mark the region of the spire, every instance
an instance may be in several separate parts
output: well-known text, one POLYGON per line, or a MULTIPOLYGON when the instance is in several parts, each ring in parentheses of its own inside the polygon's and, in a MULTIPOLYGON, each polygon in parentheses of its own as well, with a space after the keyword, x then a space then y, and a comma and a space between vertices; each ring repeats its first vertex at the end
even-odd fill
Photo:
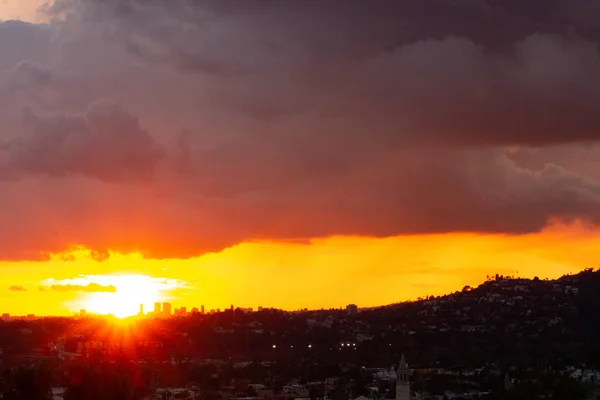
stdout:
POLYGON ((404 354, 402 353, 400 361, 398 367, 396 385, 396 400, 411 400, 410 383, 410 372, 409 367, 406 361, 404 354))
POLYGON ((405 357, 403 352, 401 355, 401 358, 398 367, 398 371, 400 371, 408 369, 408 365, 406 362, 405 357))

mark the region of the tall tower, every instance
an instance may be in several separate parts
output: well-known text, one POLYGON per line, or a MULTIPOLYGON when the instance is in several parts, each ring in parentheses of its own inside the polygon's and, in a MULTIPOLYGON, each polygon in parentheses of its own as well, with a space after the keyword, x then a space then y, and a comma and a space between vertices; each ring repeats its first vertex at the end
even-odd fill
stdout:
POLYGON ((411 400, 410 381, 410 371, 408 365, 405 360, 404 354, 402 353, 400 362, 398 368, 397 372, 396 389, 396 400, 411 400))

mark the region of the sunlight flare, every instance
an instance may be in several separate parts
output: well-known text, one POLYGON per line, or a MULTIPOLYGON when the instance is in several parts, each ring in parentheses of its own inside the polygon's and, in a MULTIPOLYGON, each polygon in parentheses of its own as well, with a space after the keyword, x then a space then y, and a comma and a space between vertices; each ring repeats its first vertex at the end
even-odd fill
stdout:
POLYGON ((94 275, 80 276, 76 278, 59 280, 51 279, 44 280, 41 284, 53 290, 70 290, 78 292, 77 298, 67 304, 71 311, 77 311, 84 308, 89 313, 104 314, 110 314, 120 318, 136 315, 139 311, 140 303, 148 311, 154 302, 163 301, 169 299, 169 293, 175 289, 185 287, 185 283, 178 280, 152 277, 139 274, 94 275))

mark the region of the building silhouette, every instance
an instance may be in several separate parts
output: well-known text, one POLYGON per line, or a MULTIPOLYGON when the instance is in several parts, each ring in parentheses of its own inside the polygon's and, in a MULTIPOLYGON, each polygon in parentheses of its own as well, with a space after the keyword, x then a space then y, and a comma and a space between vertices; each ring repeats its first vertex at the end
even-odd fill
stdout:
POLYGON ((348 306, 347 304, 346 310, 348 314, 349 315, 353 315, 358 313, 358 306, 355 304, 349 304, 348 306))
POLYGON ((155 316, 159 316, 161 313, 161 303, 159 302, 155 302, 154 305, 154 309, 153 311, 155 316))
POLYGON ((405 360, 404 354, 402 353, 400 362, 398 368, 397 372, 396 389, 396 400, 411 400, 410 379, 410 371, 408 365, 405 360))
POLYGON ((169 316, 173 313, 171 312, 172 308, 171 303, 162 303, 162 312, 163 316, 169 316))

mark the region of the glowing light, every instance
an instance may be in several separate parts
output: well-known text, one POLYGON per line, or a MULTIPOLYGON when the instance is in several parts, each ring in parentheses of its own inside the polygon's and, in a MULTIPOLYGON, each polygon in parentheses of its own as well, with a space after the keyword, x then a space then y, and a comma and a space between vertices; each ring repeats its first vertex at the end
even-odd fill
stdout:
POLYGON ((72 309, 84 309, 88 312, 100 314, 107 314, 122 318, 138 314, 140 303, 149 310, 154 302, 162 301, 168 299, 167 295, 169 291, 182 286, 181 282, 175 280, 134 274, 126 275, 116 275, 99 275, 81 276, 73 279, 57 280, 51 279, 43 281, 42 284, 48 286, 56 286, 86 287, 91 284, 100 285, 99 287, 114 287, 115 291, 96 291, 82 294, 70 304, 72 309))
POLYGON ((207 309, 215 309, 222 304, 261 304, 291 310, 308 307, 310 310, 357 303, 368 308, 433 295, 449 294, 466 286, 475 287, 485 281, 487 275, 515 275, 523 278, 557 278, 566 273, 578 273, 583 267, 597 263, 597 249, 600 247, 600 230, 580 224, 552 225, 540 233, 526 235, 466 234, 412 235, 389 238, 345 237, 345 236, 314 239, 306 243, 261 242, 242 243, 217 253, 187 259, 146 259, 142 253, 101 252, 66 245, 64 252, 44 254, 45 260, 16 261, 0 261, 0 288, 4 297, 3 312, 24 315, 71 315, 85 308, 89 314, 111 312, 120 316, 136 314, 141 302, 145 310, 152 310, 154 301, 164 300, 191 307, 204 304, 207 309), (89 291, 55 290, 41 282, 52 276, 59 284, 67 278, 85 279, 83 283, 111 284, 110 279, 116 279, 117 293, 92 293, 89 291), (186 283, 185 286, 170 290, 170 284, 149 283, 150 289, 147 288, 145 279, 170 276, 186 283), (118 278, 106 278, 110 280, 106 283, 92 277, 141 274, 143 277, 140 284, 118 283, 118 278), (13 285, 23 285, 26 291, 5 290, 13 285), (131 294, 141 288, 145 295, 131 294), (326 266, 344 266, 344 271, 326 266), (255 288, 264 288, 268 281, 268 290, 255 290, 255 288), (304 288, 312 287, 308 296, 304 288), (358 289, 351 291, 342 288, 353 287, 358 289), (279 268, 282 263, 290 268, 279 268), (331 287, 342 289, 331 291, 331 287))

